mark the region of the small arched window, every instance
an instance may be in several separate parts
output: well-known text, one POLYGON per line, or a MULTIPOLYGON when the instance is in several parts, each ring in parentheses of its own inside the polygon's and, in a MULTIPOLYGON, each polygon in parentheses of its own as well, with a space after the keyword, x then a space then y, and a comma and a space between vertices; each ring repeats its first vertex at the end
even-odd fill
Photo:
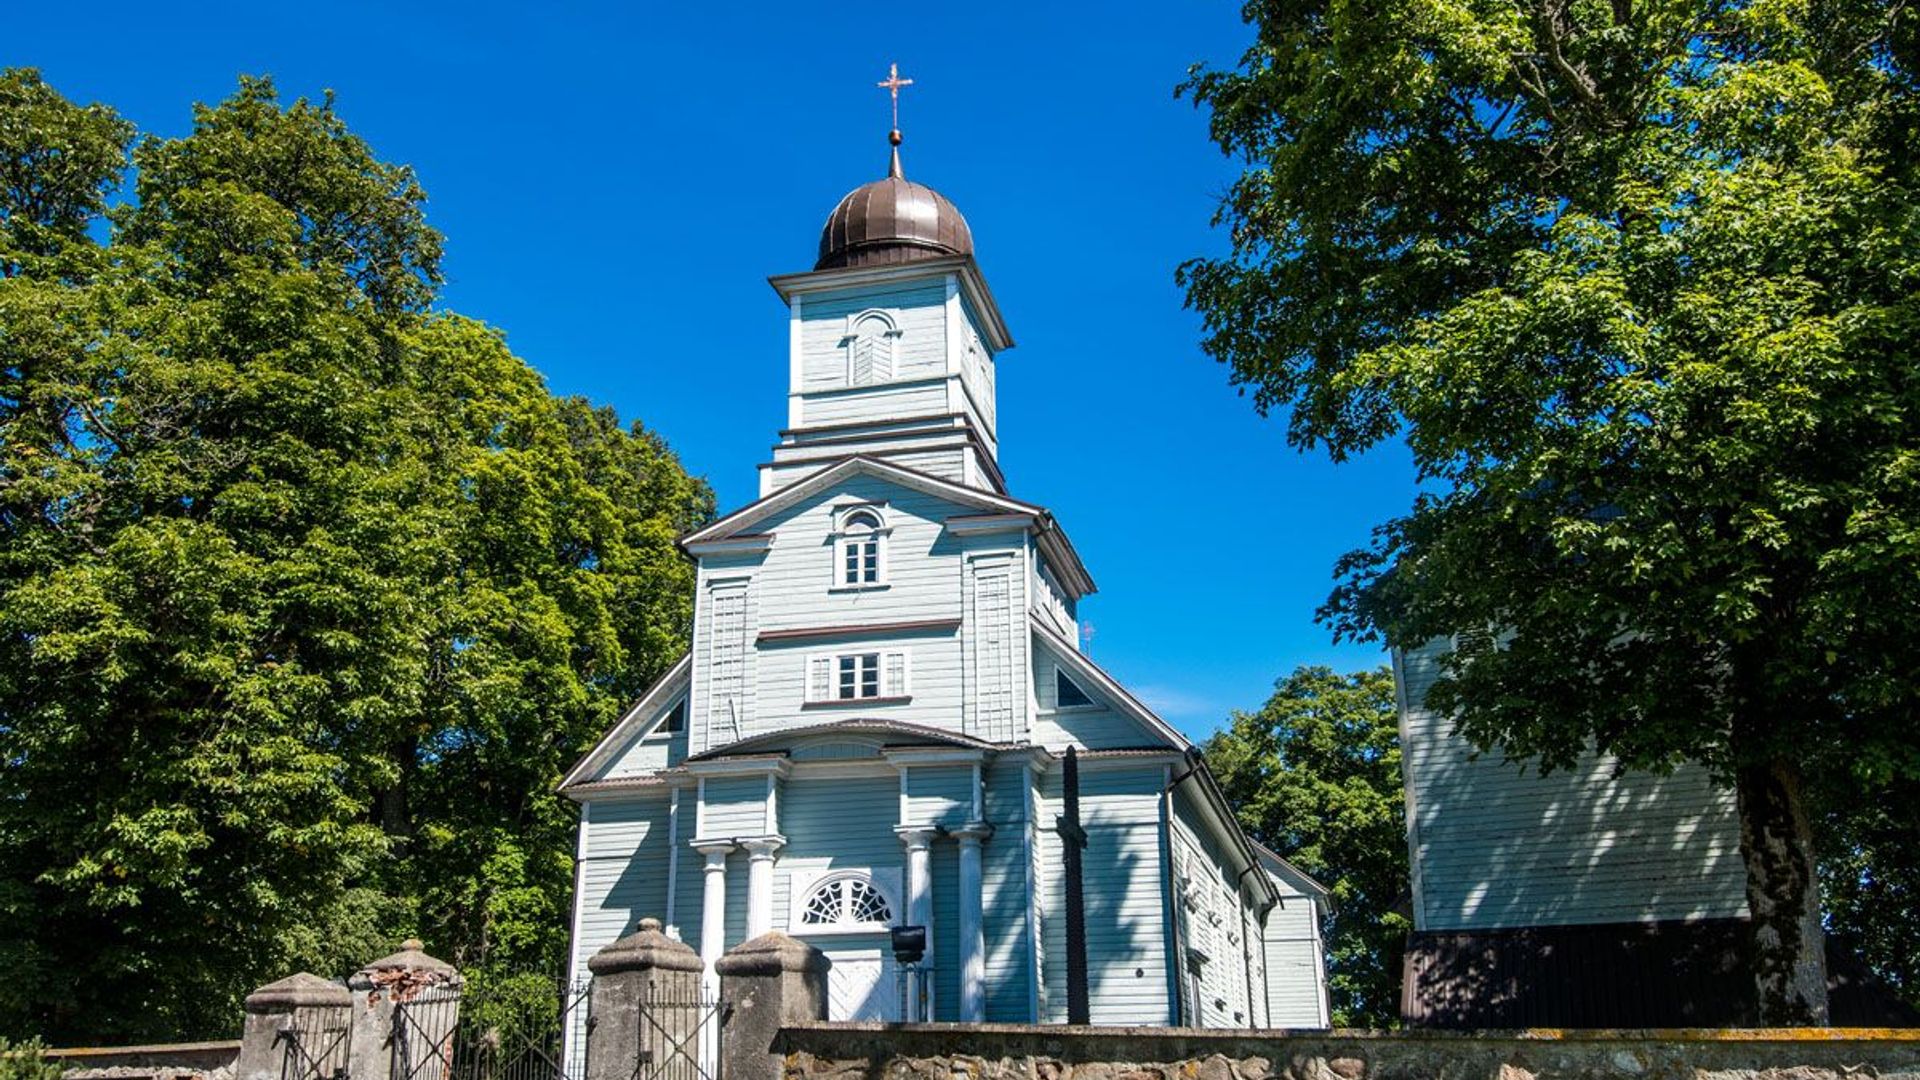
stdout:
POLYGON ((878 511, 868 508, 858 508, 848 512, 842 517, 838 532, 836 582, 840 587, 861 588, 880 586, 885 583, 885 543, 887 532, 878 511))
POLYGON ((847 874, 827 878, 816 885, 803 904, 800 921, 804 926, 825 927, 843 927, 859 925, 891 925, 894 915, 886 897, 871 879, 862 874, 847 874))
POLYGON ((852 386, 861 386, 890 381, 894 376, 894 346, 900 332, 891 318, 882 311, 868 311, 850 318, 843 343, 847 352, 847 383, 852 386))

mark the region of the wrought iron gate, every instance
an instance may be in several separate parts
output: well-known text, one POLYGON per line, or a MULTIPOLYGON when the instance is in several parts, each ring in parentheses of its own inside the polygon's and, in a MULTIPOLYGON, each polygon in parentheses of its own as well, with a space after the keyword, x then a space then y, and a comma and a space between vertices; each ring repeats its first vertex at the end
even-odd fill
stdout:
POLYGON ((543 977, 514 976, 478 989, 434 988, 395 1006, 392 1045, 392 1076, 397 1080, 585 1080, 585 1047, 589 1024, 590 980, 574 982, 543 977))
POLYGON ((727 1009, 722 1002, 707 1000, 700 993, 679 991, 649 983, 643 992, 639 1016, 639 1045, 634 1080, 721 1080, 722 1043, 727 1009))
POLYGON ((351 1005, 302 1006, 294 1008, 291 1024, 275 1034, 282 1051, 280 1080, 345 1080, 347 1073, 350 1025, 352 1013, 351 1005))

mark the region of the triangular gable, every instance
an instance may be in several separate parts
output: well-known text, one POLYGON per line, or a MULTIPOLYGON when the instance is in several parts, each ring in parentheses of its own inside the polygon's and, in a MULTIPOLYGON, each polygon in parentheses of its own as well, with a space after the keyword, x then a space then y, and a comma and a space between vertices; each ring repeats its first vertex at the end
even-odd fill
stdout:
POLYGON ((661 707, 678 695, 688 691, 690 684, 691 652, 685 654, 633 705, 601 740, 573 766, 559 786, 560 790, 594 779, 609 765, 620 750, 641 738, 664 716, 661 707))
POLYGON ((1136 698, 1116 680, 1088 658, 1035 614, 1030 614, 1029 621, 1032 633, 1081 690, 1117 713, 1138 724, 1145 734, 1163 744, 1181 750, 1188 749, 1192 745, 1185 737, 1136 698))
POLYGON ((988 514, 1013 514, 1031 517, 1042 553, 1066 587, 1077 596, 1093 593, 1097 588, 1064 531, 1044 507, 984 491, 872 457, 857 454, 822 469, 800 481, 753 502, 680 539, 685 549, 748 534, 759 523, 820 494, 856 475, 868 475, 988 514))
POLYGON ((990 493, 870 457, 856 454, 758 500, 682 538, 683 546, 721 539, 749 530, 757 523, 809 499, 857 474, 867 474, 962 505, 986 511, 1040 515, 1047 514, 1043 507, 990 493))
POLYGON ((1297 866, 1259 842, 1248 838, 1265 870, 1273 877, 1302 894, 1314 897, 1324 904, 1330 904, 1330 893, 1329 889, 1297 866))

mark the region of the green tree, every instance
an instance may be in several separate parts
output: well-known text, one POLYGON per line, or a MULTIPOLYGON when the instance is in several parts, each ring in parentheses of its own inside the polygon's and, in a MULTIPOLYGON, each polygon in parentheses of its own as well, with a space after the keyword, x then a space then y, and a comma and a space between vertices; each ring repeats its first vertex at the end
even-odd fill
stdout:
POLYGON ((180 139, 146 138, 131 150, 135 200, 109 205, 132 132, 106 108, 68 105, 30 70, 0 73, 0 442, 0 813, 0 1031, 97 1040, 230 1035, 243 993, 295 966, 339 974, 414 931, 450 959, 478 967, 557 962, 564 945, 573 816, 553 789, 566 766, 684 643, 693 573, 672 538, 711 515, 711 495, 654 435, 576 400, 555 398, 494 330, 432 308, 441 248, 410 170, 380 162, 325 101, 281 105, 270 82, 250 78, 180 139))
POLYGON ((1178 277, 1206 325, 1206 347, 1263 410, 1284 409, 1292 443, 1343 458, 1403 435, 1423 480, 1416 505, 1339 565, 1340 584, 1323 613, 1338 635, 1407 644, 1497 626, 1500 640, 1454 656, 1433 696, 1473 742, 1561 766, 1594 743, 1638 768, 1704 761, 1737 792, 1758 993, 1768 1022, 1824 1020, 1825 996, 1808 791, 1846 789, 1858 800, 1911 799, 1920 773, 1909 629, 1920 614, 1920 384, 1914 365, 1920 250, 1914 193, 1916 27, 1897 3, 1733 0, 1372 0, 1364 5, 1256 0, 1244 9, 1256 41, 1233 70, 1195 69, 1182 89, 1210 110, 1213 140, 1248 164, 1219 210, 1232 250, 1184 264, 1178 277))
POLYGON ((1400 973, 1410 921, 1395 908, 1403 903, 1410 883, 1393 678, 1386 668, 1343 675, 1325 667, 1301 667, 1276 683, 1275 692, 1258 712, 1234 712, 1230 725, 1207 740, 1203 754, 1248 833, 1329 887, 1334 908, 1326 926, 1329 995, 1334 1023, 1340 1026, 1397 1026, 1400 973))

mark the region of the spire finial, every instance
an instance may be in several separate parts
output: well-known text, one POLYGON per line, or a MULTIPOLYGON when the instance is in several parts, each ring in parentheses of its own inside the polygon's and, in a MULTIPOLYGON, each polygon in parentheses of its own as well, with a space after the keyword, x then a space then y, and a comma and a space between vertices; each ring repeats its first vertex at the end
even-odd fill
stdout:
POLYGON ((889 175, 893 178, 904 178, 899 153, 902 136, 899 126, 898 111, 899 91, 903 86, 913 85, 913 79, 903 79, 899 76, 897 63, 889 63, 889 78, 876 84, 880 88, 889 90, 892 108, 892 125, 889 135, 889 142, 892 148, 889 175))

